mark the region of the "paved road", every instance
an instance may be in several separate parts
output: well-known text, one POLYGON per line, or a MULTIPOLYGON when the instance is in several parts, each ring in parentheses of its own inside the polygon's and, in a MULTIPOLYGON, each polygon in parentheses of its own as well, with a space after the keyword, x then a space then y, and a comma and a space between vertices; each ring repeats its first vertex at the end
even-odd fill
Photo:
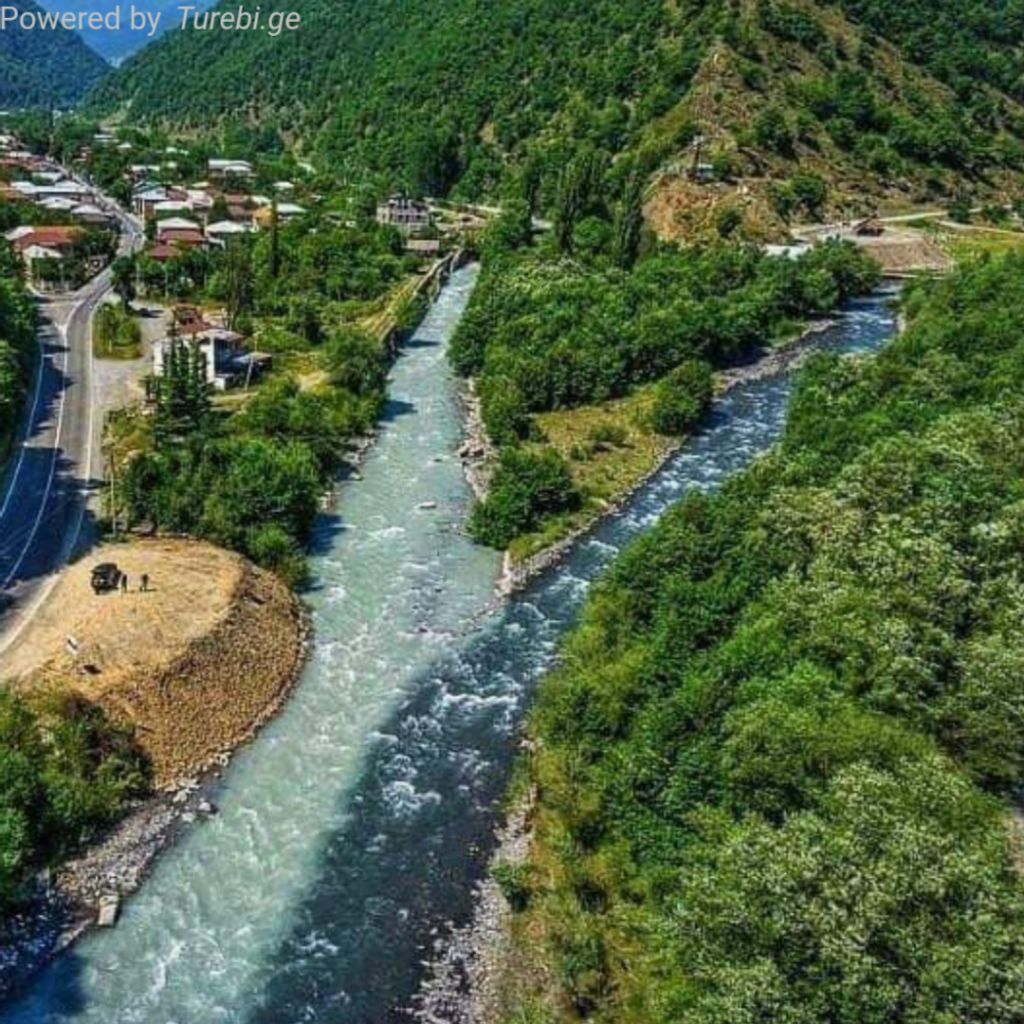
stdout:
MULTIPOLYGON (((38 367, 28 399, 26 418, 20 444, 15 450, 0 481, 0 673, 5 652, 47 596, 60 569, 75 554, 87 547, 93 536, 93 502, 89 501, 100 485, 102 469, 99 447, 103 413, 96 408, 92 390, 91 317, 110 289, 109 269, 74 294, 42 300, 38 367)), ((136 225, 124 218, 121 251, 134 250, 140 242, 136 225)))

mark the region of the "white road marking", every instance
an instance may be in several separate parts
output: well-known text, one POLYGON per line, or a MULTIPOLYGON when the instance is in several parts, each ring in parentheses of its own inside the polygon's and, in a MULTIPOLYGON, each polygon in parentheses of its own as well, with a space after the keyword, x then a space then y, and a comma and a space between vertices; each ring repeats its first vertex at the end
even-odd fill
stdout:
POLYGON ((65 378, 65 386, 61 389, 57 422, 50 468, 46 485, 33 526, 17 560, 0 587, 0 589, 6 588, 17 574, 34 541, 43 518, 47 510, 58 461, 67 392, 66 377, 70 351, 67 328, 63 327, 60 331, 64 344, 64 356, 62 372, 65 378))
MULTIPOLYGON (((37 333, 37 347, 39 356, 35 391, 32 405, 24 437, 19 448, 19 452, 3 503, 0 507, 0 520, 5 515, 14 494, 16 481, 20 473, 29 439, 35 426, 36 417, 38 410, 45 367, 45 358, 42 331, 37 333)), ((51 323, 47 329, 53 327, 51 323)))
MULTIPOLYGON (((85 469, 86 481, 82 489, 83 497, 76 525, 69 542, 62 553, 60 563, 41 587, 36 598, 28 608, 24 610, 16 627, 8 631, 6 636, 0 639, 0 656, 10 649, 34 619, 39 610, 48 599, 59 580, 69 555, 77 544, 80 537, 86 510, 85 498, 87 494, 88 482, 91 472, 95 407, 93 396, 94 355, 91 343, 92 311, 90 311, 89 320, 87 369, 89 385, 89 417, 85 469)), ((85 303, 84 301, 76 306, 68 320, 69 328, 74 317, 85 303)), ((65 353, 65 359, 70 354, 69 346, 65 353)))
MULTIPOLYGON (((87 508, 88 485, 91 478, 95 427, 95 403, 93 393, 95 370, 95 359, 92 347, 92 318, 96 308, 112 290, 108 283, 99 291, 75 304, 65 326, 58 328, 65 340, 65 377, 70 350, 68 332, 75 317, 82 307, 91 302, 93 307, 89 312, 86 328, 86 368, 88 384, 88 427, 82 496, 77 522, 70 534, 61 553, 60 562, 53 570, 30 606, 22 612, 18 625, 4 636, 0 629, 0 654, 5 653, 21 635, 50 595, 58 582, 69 558, 80 538, 87 508)), ((56 455, 60 445, 55 443, 55 455, 45 497, 25 548, 12 574, 16 572, 31 545, 47 503, 56 465, 56 455)), ((135 244, 144 237, 127 215, 122 221, 129 229, 127 252, 137 251, 135 244)), ((61 391, 61 408, 58 424, 58 442, 63 416, 63 404, 66 388, 61 391)), ((6 509, 13 491, 10 487, 4 503, 6 509)), ((6 587, 10 580, 10 575, 2 586, 6 587)))

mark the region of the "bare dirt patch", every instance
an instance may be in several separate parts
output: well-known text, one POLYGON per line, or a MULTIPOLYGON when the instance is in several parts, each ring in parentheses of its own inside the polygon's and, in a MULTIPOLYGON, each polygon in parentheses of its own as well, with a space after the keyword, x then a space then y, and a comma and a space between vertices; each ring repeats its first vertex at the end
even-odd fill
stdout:
POLYGON ((881 264, 883 274, 946 273, 952 269, 953 261, 940 247, 920 232, 887 230, 885 234, 876 239, 859 239, 856 243, 881 264))
POLYGON ((233 554, 202 543, 177 539, 156 539, 104 546, 68 569, 40 614, 6 658, 0 672, 24 689, 52 686, 72 687, 104 708, 114 719, 133 727, 138 743, 152 759, 157 787, 166 788, 211 766, 225 752, 245 741, 279 706, 302 665, 306 646, 304 617, 298 600, 281 581, 233 554), (94 595, 89 582, 92 566, 111 560, 129 576, 129 591, 94 595), (141 574, 150 576, 150 592, 140 592, 141 574))

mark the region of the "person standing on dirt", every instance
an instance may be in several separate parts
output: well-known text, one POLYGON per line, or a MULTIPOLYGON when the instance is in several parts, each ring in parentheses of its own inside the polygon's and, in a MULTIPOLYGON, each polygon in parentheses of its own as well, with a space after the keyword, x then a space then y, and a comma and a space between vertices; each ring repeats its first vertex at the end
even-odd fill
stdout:
POLYGON ((141 576, 140 591, 144 593, 148 592, 149 584, 149 578, 147 573, 143 573, 141 576))
POLYGON ((120 582, 121 592, 125 595, 128 591, 129 587, 127 574, 122 573, 120 582))

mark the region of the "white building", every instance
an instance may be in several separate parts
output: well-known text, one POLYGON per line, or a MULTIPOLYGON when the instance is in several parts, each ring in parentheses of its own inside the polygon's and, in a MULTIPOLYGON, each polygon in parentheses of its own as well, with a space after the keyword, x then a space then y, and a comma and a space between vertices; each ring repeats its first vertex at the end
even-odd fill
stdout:
POLYGON ((228 176, 249 177, 253 176, 254 170, 251 163, 247 161, 222 158, 211 158, 208 162, 208 173, 213 177, 224 177, 228 176))
MULTIPOLYGON (((246 372, 248 355, 242 347, 242 336, 224 328, 206 325, 205 329, 194 333, 182 335, 179 341, 191 347, 197 347, 203 359, 206 382, 215 390, 225 390, 242 375, 246 372)), ((153 371, 155 376, 162 376, 174 342, 170 337, 156 343, 152 348, 153 371)))
POLYGON ((376 220, 379 224, 391 226, 406 234, 411 234, 429 228, 431 221, 431 215, 426 205, 400 194, 396 194, 377 206, 376 220))
POLYGON ((224 244, 228 238, 243 234, 249 233, 249 228, 242 224, 236 222, 224 220, 208 225, 206 229, 206 235, 212 241, 224 244))
POLYGON ((85 203, 74 207, 71 211, 71 215, 81 222, 91 226, 101 227, 107 225, 110 221, 110 216, 104 211, 92 204, 85 203))

